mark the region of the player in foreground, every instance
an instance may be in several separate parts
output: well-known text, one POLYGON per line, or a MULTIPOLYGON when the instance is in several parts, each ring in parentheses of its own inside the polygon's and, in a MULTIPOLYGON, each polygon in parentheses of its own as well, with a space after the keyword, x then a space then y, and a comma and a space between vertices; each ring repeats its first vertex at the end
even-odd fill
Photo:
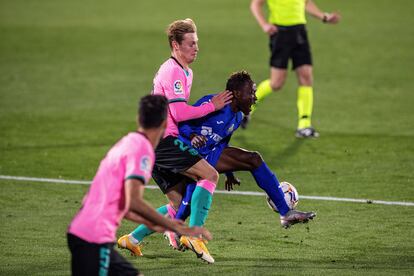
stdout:
POLYGON ((83 200, 82 206, 69 226, 67 236, 69 248, 72 256, 71 261, 72 275, 139 275, 139 271, 136 269, 113 249, 116 231, 122 218, 147 225, 153 230, 162 232, 166 230, 176 231, 184 235, 195 236, 203 235, 207 239, 211 238, 208 231, 199 227, 188 228, 178 221, 165 218, 154 210, 143 198, 144 187, 150 178, 154 159, 154 148, 158 143, 166 127, 167 107, 167 99, 162 96, 146 96, 141 99, 139 109, 139 127, 137 132, 130 133, 124 137, 113 146, 101 162, 88 192, 83 200))
MULTIPOLYGON (((334 24, 339 22, 341 16, 337 13, 323 13, 312 0, 267 0, 269 11, 269 20, 266 20, 263 11, 265 0, 252 0, 250 7, 252 13, 264 32, 269 35, 271 55, 270 62, 270 79, 264 81, 259 84, 257 91, 258 103, 274 91, 278 91, 283 87, 287 74, 288 61, 292 58, 293 68, 296 73, 299 86, 297 92, 298 123, 296 134, 297 138, 307 138, 318 137, 319 133, 312 127, 311 120, 313 105, 313 72, 311 50, 307 34, 305 12, 319 19, 324 23, 334 24)), ((249 117, 246 117, 243 127, 247 124, 249 117)))
MULTIPOLYGON (((232 134, 239 126, 242 120, 244 114, 249 114, 252 104, 256 101, 254 84, 249 74, 245 70, 231 75, 227 82, 226 89, 233 92, 234 96, 231 103, 221 110, 213 113, 205 117, 180 124, 180 137, 197 148, 202 156, 221 173, 227 173, 226 189, 231 190, 234 184, 241 184, 231 172, 236 171, 251 171, 259 187, 263 189, 277 206, 281 216, 280 218, 282 226, 286 228, 296 223, 302 222, 306 222, 314 217, 316 213, 310 212, 306 213, 295 210, 290 210, 284 199, 284 194, 279 185, 278 180, 265 163, 259 153, 245 150, 240 148, 232 147, 228 145, 232 134)), ((190 220, 193 215, 192 194, 195 187, 195 183, 188 183, 185 196, 175 217, 185 220, 190 214, 190 220)), ((128 249, 137 255, 142 255, 140 244, 144 238, 153 232, 144 225, 141 225, 131 233, 123 237, 135 238, 136 243, 129 243, 128 249)), ((176 249, 182 250, 182 246, 179 237, 172 232, 168 231, 165 234, 169 241, 170 245, 176 249)), ((197 102, 194 106, 200 106, 210 101, 213 96, 209 95, 204 97, 197 102)))
MULTIPOLYGON (((196 150, 187 145, 178 138, 178 123, 184 121, 201 117, 220 109, 230 102, 232 97, 231 92, 226 91, 217 95, 206 105, 196 107, 186 104, 190 96, 193 74, 189 66, 196 58, 198 51, 198 40, 196 26, 191 19, 173 21, 167 28, 167 34, 171 51, 171 57, 161 65, 154 79, 153 94, 165 96, 168 100, 167 128, 164 136, 155 151, 156 157, 153 173, 154 180, 171 203, 157 209, 160 214, 168 214, 173 218, 180 204, 185 188, 185 184, 190 178, 197 183, 192 197, 193 207, 192 211, 194 215, 190 218, 189 226, 203 226, 207 217, 212 201, 212 197, 219 178, 217 171, 200 156, 196 150)), ((184 235, 180 239, 203 260, 209 263, 215 262, 201 237, 189 237, 184 235)), ((141 240, 130 236, 123 236, 118 241, 118 245, 122 248, 128 248, 130 244, 136 244, 141 240)), ((133 250, 135 255, 140 255, 139 249, 133 250)))

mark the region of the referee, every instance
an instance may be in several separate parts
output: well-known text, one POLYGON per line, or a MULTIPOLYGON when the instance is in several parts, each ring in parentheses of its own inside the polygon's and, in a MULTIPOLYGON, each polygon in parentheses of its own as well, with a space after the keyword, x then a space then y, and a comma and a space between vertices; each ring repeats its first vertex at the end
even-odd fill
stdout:
MULTIPOLYGON (((307 138, 318 137, 319 133, 312 127, 311 119, 313 104, 313 86, 312 59, 310 45, 307 37, 305 12, 319 19, 324 23, 329 23, 334 24, 339 22, 340 18, 340 14, 336 12, 330 13, 325 13, 320 10, 312 0, 267 0, 269 12, 269 20, 265 19, 263 8, 266 0, 252 0, 250 7, 252 13, 264 32, 270 36, 270 48, 271 52, 270 65, 270 78, 260 83, 257 89, 256 95, 258 99, 258 103, 274 91, 278 91, 283 87, 287 74, 288 60, 292 59, 292 69, 296 71, 299 86, 297 92, 298 124, 296 133, 296 137, 301 138, 307 138)), ((244 119, 244 128, 248 124, 249 116, 244 119)))

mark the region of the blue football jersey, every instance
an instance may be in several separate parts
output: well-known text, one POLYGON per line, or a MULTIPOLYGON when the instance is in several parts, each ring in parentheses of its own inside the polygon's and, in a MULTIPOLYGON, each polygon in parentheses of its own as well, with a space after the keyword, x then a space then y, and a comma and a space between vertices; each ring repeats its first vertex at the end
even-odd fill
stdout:
MULTIPOLYGON (((227 146, 233 132, 240 126, 243 116, 242 112, 233 112, 229 104, 222 109, 211 113, 206 116, 196 119, 180 123, 179 126, 180 139, 184 140, 187 144, 191 145, 190 138, 191 134, 204 135, 207 139, 205 146, 197 149, 202 156, 214 167, 217 162, 223 149, 227 146)), ((198 100, 193 106, 198 106, 210 102, 213 95, 207 95, 198 100)))

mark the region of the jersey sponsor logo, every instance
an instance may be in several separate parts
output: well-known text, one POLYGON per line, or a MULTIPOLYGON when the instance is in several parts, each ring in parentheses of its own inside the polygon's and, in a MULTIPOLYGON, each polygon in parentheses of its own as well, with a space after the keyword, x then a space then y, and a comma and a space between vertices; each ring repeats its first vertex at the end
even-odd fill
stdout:
POLYGON ((214 132, 211 136, 210 134, 210 138, 214 140, 214 141, 218 143, 219 142, 223 139, 221 136, 215 133, 214 132))
POLYGON ((151 168, 150 167, 150 160, 149 156, 143 156, 140 161, 140 168, 142 171, 149 172, 151 168))
POLYGON ((200 134, 209 138, 215 141, 216 142, 220 142, 223 138, 219 135, 213 132, 213 129, 210 127, 205 126, 201 126, 201 129, 200 134))
POLYGON ((174 93, 178 95, 184 94, 183 84, 182 84, 181 80, 176 80, 174 83, 174 93))

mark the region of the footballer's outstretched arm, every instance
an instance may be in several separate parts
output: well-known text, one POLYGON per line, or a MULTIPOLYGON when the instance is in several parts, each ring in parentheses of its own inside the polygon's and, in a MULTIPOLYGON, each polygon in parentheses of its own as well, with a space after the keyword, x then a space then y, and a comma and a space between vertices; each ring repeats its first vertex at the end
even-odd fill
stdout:
POLYGON ((169 104, 169 108, 171 115, 176 122, 180 122, 194 119, 202 117, 210 113, 221 109, 225 106, 230 103, 233 96, 231 91, 224 91, 214 96, 211 100, 211 104, 209 103, 205 105, 200 106, 196 106, 188 105, 186 102, 182 101, 173 102, 169 104))
POLYGON ((152 223, 146 219, 134 212, 130 211, 128 211, 125 216, 124 218, 136 223, 140 224, 144 224, 150 229, 156 232, 162 233, 166 231, 167 229, 158 225, 156 225, 152 223))

